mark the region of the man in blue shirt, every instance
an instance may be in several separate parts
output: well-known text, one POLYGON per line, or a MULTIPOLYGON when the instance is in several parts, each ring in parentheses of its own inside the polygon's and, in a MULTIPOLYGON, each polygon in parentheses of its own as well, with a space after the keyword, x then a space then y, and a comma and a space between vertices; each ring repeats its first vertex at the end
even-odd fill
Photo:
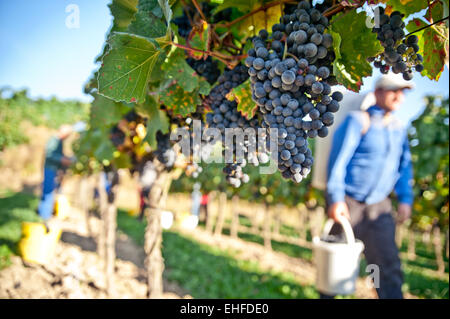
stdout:
POLYGON ((46 221, 51 218, 53 211, 54 205, 55 191, 58 187, 57 178, 58 171, 66 168, 72 164, 73 159, 63 155, 63 140, 67 138, 72 132, 72 127, 69 125, 62 125, 58 131, 57 136, 52 136, 47 143, 45 152, 44 179, 42 185, 42 191, 41 200, 38 209, 38 213, 44 221, 46 221))
MULTIPOLYGON (((390 114, 400 107, 404 99, 404 89, 414 87, 411 83, 390 74, 382 76, 377 82, 375 89, 376 104, 370 107, 366 112, 360 111, 351 112, 335 132, 328 164, 327 200, 329 217, 337 221, 343 217, 349 219, 356 237, 364 242, 367 264, 376 264, 380 270, 379 287, 376 287, 379 298, 403 298, 401 288, 403 280, 401 265, 395 240, 395 223, 391 214, 392 206, 388 195, 394 190, 399 201, 398 212, 398 219, 401 223, 410 217, 413 199, 412 182, 412 169, 407 132, 405 126, 390 114)), ((340 228, 337 223, 332 232, 337 233, 340 228)))

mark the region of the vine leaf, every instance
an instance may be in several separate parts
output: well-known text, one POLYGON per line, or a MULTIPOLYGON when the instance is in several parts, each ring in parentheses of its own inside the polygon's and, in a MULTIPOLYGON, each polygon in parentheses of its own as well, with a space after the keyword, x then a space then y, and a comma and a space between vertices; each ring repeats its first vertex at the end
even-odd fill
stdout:
POLYGON ((246 80, 246 81, 231 90, 226 96, 228 100, 232 101, 236 101, 237 105, 237 110, 244 116, 248 119, 252 119, 255 114, 257 107, 256 103, 252 99, 251 89, 251 85, 250 80, 246 80))
POLYGON ((170 27, 170 21, 172 20, 172 16, 173 14, 168 0, 158 0, 158 2, 161 8, 166 20, 168 26, 169 25, 170 27))
MULTIPOLYGON (((281 5, 274 5, 264 11, 260 11, 247 18, 238 23, 239 35, 250 36, 255 35, 259 30, 264 29, 270 30, 273 25, 279 22, 280 19, 283 14, 281 5)), ((262 0, 249 0, 245 1, 237 0, 226 0, 214 10, 214 14, 228 8, 234 8, 243 13, 247 13, 269 4, 277 2, 275 1, 270 2, 262 0)))
POLYGON ((133 19, 137 11, 136 7, 138 3, 138 0, 113 0, 108 6, 110 9, 111 15, 114 17, 113 22, 113 26, 111 31, 125 31, 133 19))
POLYGON ((89 123, 91 128, 107 127, 117 123, 131 108, 124 104, 120 102, 116 102, 110 99, 100 95, 96 94, 94 95, 95 99, 92 103, 90 116, 89 123))
POLYGON ((160 99, 167 109, 172 110, 174 115, 180 115, 185 117, 196 110, 197 106, 201 104, 201 98, 200 100, 198 89, 197 89, 190 93, 183 90, 182 86, 175 84, 160 92, 160 99))
POLYGON ((354 10, 344 13, 340 13, 332 18, 329 29, 329 33, 333 36, 333 47, 336 55, 336 59, 333 63, 333 72, 339 83, 352 90, 358 92, 362 84, 362 78, 372 75, 372 67, 367 61, 368 57, 376 56, 383 51, 383 48, 377 39, 375 34, 366 26, 366 16, 364 12, 358 13, 354 10))
POLYGON ((165 77, 175 80, 185 91, 190 92, 199 87, 201 79, 191 67, 187 64, 185 55, 184 50, 176 49, 168 58, 166 63, 163 64, 162 69, 165 73, 165 77))
POLYGON ((128 30, 129 32, 137 35, 146 37, 151 38, 157 38, 162 37, 166 34, 167 30, 167 26, 162 19, 155 15, 151 12, 140 10, 135 14, 135 19, 129 26, 128 30))
POLYGON ((229 8, 234 8, 242 12, 250 12, 255 5, 256 7, 259 3, 261 5, 262 1, 258 0, 250 0, 246 1, 238 0, 226 0, 228 1, 223 1, 223 3, 219 5, 214 9, 212 14, 214 15, 221 11, 222 11, 229 8))
MULTIPOLYGON (((283 14, 281 5, 277 5, 271 7, 266 10, 255 13, 252 17, 248 19, 244 19, 239 25, 239 29, 242 34, 248 35, 252 35, 257 34, 258 30, 265 29, 270 30, 274 24, 278 23, 283 14)), ((263 4, 257 2, 251 10, 255 10, 263 4)))
POLYGON ((396 11, 400 11, 400 12, 405 14, 406 18, 407 17, 411 14, 418 12, 428 7, 428 1, 426 0, 389 0, 386 4, 386 13, 390 14, 391 12, 396 11))
POLYGON ((99 93, 116 101, 120 101, 141 103, 144 102, 151 74, 159 57, 163 52, 156 41, 135 35, 124 33, 113 33, 108 42, 110 47, 108 52, 104 55, 102 65, 99 71, 98 80, 99 93))
MULTIPOLYGON (((433 80, 439 80, 441 74, 444 68, 444 66, 449 57, 449 46, 448 30, 443 22, 427 28, 416 33, 419 39, 418 46, 419 44, 419 52, 424 58, 423 64, 424 68, 422 74, 433 80)), ((414 19, 406 27, 409 32, 412 32, 427 25, 425 22, 419 19, 414 19)))
POLYGON ((157 103, 153 97, 149 96, 144 104, 140 105, 139 109, 140 113, 144 113, 148 117, 147 128, 147 134, 144 140, 147 141, 152 149, 157 149, 156 132, 160 131, 164 134, 169 133, 169 120, 166 113, 164 111, 160 110, 157 103))

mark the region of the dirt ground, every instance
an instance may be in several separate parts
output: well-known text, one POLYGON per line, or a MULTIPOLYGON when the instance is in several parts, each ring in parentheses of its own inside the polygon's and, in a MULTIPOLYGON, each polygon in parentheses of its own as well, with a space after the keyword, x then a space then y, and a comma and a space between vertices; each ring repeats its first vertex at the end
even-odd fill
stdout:
MULTIPOLYGON (((12 265, 0 272, 0 298, 146 298, 146 279, 144 267, 144 251, 142 247, 138 246, 124 234, 118 234, 116 245, 117 260, 115 264, 114 293, 110 296, 106 295, 103 271, 103 264, 96 252, 95 232, 89 237, 86 230, 84 215, 78 210, 73 208, 68 220, 56 221, 63 231, 51 263, 44 265, 39 265, 25 262, 18 256, 12 256, 12 265)), ((165 281, 163 298, 191 298, 185 291, 175 284, 165 281)), ((99 229, 99 219, 91 215, 89 222, 92 230, 99 229)))

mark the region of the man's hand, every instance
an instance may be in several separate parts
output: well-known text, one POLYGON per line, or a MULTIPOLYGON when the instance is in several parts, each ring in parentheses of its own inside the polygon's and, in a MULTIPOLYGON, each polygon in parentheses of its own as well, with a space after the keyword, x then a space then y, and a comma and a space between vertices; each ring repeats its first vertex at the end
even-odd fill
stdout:
POLYGON ((411 207, 409 204, 402 203, 398 205, 397 220, 400 224, 404 222, 411 217, 412 208, 411 207))
POLYGON ((350 220, 349 210, 347 204, 344 202, 337 202, 333 204, 328 208, 328 216, 332 219, 337 222, 338 221, 340 217, 344 217, 350 220))
POLYGON ((62 165, 66 167, 70 166, 73 162, 73 160, 71 158, 67 157, 63 157, 61 160, 62 165))

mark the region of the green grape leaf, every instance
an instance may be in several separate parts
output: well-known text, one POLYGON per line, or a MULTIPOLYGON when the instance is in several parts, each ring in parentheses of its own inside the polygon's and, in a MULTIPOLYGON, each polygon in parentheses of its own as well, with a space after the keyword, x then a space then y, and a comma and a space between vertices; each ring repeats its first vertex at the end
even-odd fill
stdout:
MULTIPOLYGON (((431 9, 431 17, 433 21, 437 21, 443 18, 444 18, 444 7, 440 1, 436 1, 438 2, 434 3, 432 8, 431 9)), ((432 22, 428 19, 429 17, 429 11, 430 9, 428 8, 427 12, 424 17, 429 21, 432 22)), ((449 1, 447 0, 446 0, 447 2, 449 1)))
POLYGON ((162 69, 165 74, 165 77, 176 81, 177 84, 182 87, 185 92, 191 92, 195 89, 199 87, 200 83, 202 80, 191 67, 187 64, 186 60, 186 56, 183 49, 176 49, 167 59, 166 63, 163 64, 162 69))
POLYGON ((150 40, 146 38, 125 33, 113 33, 108 42, 110 47, 108 51, 104 56, 102 65, 99 71, 98 80, 99 93, 116 101, 135 102, 140 103, 144 102, 150 77, 153 71, 159 56, 164 53, 156 41, 150 40))
MULTIPOLYGON (((209 50, 209 44, 210 40, 209 35, 209 30, 210 32, 209 26, 206 22, 202 22, 201 26, 196 26, 192 31, 189 36, 189 39, 188 39, 190 47, 205 51, 205 50, 209 50)), ((194 57, 200 58, 204 56, 204 53, 198 52, 192 51, 194 52, 188 52, 188 54, 194 57)))
POLYGON ((207 81, 202 79, 199 84, 199 86, 198 93, 204 95, 209 95, 211 88, 211 86, 207 81))
POLYGON ((166 20, 167 24, 170 25, 170 21, 172 20, 172 16, 173 14, 168 0, 158 0, 158 2, 161 8, 166 20))
POLYGON ((278 1, 274 1, 270 2, 261 0, 250 0, 246 1, 236 0, 227 0, 214 9, 213 14, 229 8, 234 8, 245 14, 268 4, 276 4, 264 10, 260 11, 244 19, 238 23, 239 36, 249 36, 256 35, 259 30, 263 29, 270 30, 273 25, 279 22, 280 17, 283 15, 282 6, 278 1))
POLYGON ((168 109, 173 111, 174 115, 180 115, 185 117, 196 110, 197 106, 201 104, 201 100, 198 93, 199 93, 197 89, 190 93, 183 90, 182 87, 177 84, 174 84, 166 89, 160 93, 160 99, 167 108, 168 109))
POLYGON ((153 97, 148 96, 145 103, 141 106, 140 110, 146 113, 148 118, 147 127, 147 134, 144 140, 147 141, 152 149, 157 149, 156 132, 160 131, 164 134, 168 133, 170 124, 167 115, 164 111, 160 110, 157 103, 153 97))
POLYGON ((138 0, 113 0, 108 6, 110 9, 111 14, 114 18, 113 19, 113 25, 111 31, 125 31, 133 19, 135 14, 137 10, 136 7, 138 0))
POLYGON ((262 1, 258 0, 250 0, 246 1, 238 0, 226 0, 215 8, 212 13, 214 15, 219 12, 229 8, 234 8, 240 11, 245 13, 251 11, 251 9, 255 6, 259 4, 261 5, 262 1))
MULTIPOLYGON (((449 57, 448 44, 449 46, 448 33, 448 29, 446 28, 444 22, 427 28, 414 34, 418 36, 419 40, 418 44, 420 49, 418 53, 422 55, 424 60, 423 63, 424 69, 422 72, 423 75, 428 77, 429 79, 438 81, 444 68, 444 66, 449 57)), ((419 19, 414 19, 406 27, 409 32, 412 32, 422 27, 427 26, 425 22, 419 19)))
MULTIPOLYGON (((254 14, 248 18, 243 20, 239 25, 240 34, 250 36, 255 35, 262 29, 270 30, 274 24, 278 23, 283 13, 281 5, 275 5, 263 11, 258 12, 254 14)), ((256 3, 250 11, 256 9, 262 5, 260 3, 256 3)))
POLYGON ((150 12, 142 11, 138 11, 135 16, 135 20, 129 25, 128 31, 133 34, 150 38, 157 38, 162 37, 166 34, 167 30, 167 26, 161 19, 154 15, 150 12))
POLYGON ((249 79, 240 85, 234 88, 228 93, 226 97, 231 101, 237 101, 237 110, 244 116, 248 119, 252 119, 255 114, 257 109, 257 105, 252 99, 251 84, 249 79))
POLYGON ((89 123, 92 128, 107 127, 112 125, 118 123, 124 114, 125 114, 132 109, 124 104, 120 102, 116 102, 110 99, 100 95, 96 94, 94 96, 95 98, 91 106, 89 123))
POLYGON ((140 11, 151 13, 157 17, 160 18, 164 17, 163 16, 163 12, 161 7, 158 2, 158 0, 139 0, 138 9, 140 11))
POLYGON ((405 17, 407 17, 411 14, 416 13, 428 7, 428 1, 426 0, 389 0, 386 5, 386 13, 390 14, 391 12, 396 11, 400 11, 400 12, 405 14, 405 17))
POLYGON ((339 83, 352 90, 358 92, 362 84, 362 78, 372 75, 372 67, 367 61, 368 57, 376 56, 383 51, 383 48, 377 39, 375 34, 366 25, 366 14, 363 12, 357 13, 354 9, 346 13, 341 13, 333 17, 330 24, 329 32, 333 37, 333 47, 336 55, 336 59, 333 63, 333 73, 336 77, 339 83))

